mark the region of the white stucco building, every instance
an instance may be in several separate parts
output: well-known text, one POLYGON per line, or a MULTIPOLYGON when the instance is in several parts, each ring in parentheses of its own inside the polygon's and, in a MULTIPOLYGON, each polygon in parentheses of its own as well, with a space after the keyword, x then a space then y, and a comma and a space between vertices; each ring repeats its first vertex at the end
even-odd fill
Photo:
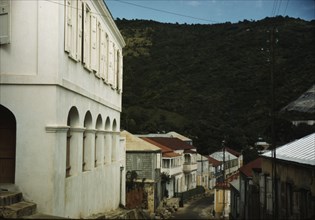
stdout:
POLYGON ((119 136, 122 95, 122 51, 125 43, 111 15, 103 1, 79 0, 51 1, 19 1, 1 0, 0 5, 1 10, 0 19, 0 164, 0 183, 13 183, 22 191, 25 198, 36 203, 39 212, 73 218, 85 217, 117 208, 120 203, 124 204, 124 191, 121 183, 124 176, 124 164, 119 136))

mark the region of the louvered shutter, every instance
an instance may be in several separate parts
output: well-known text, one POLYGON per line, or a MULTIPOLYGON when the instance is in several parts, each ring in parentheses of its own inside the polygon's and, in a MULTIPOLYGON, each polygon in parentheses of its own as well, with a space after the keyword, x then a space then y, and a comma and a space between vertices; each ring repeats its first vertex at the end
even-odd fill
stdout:
POLYGON ((10 43, 11 33, 11 1, 9 0, 0 0, 0 44, 6 44, 10 43))
POLYGON ((95 71, 97 70, 97 61, 96 63, 97 55, 97 19, 95 15, 93 13, 91 16, 91 69, 95 71))
POLYGON ((66 0, 65 9, 65 50, 66 52, 70 52, 71 50, 71 45, 72 27, 72 1, 70 0, 66 0))
POLYGON ((99 62, 100 60, 99 65, 100 63, 99 67, 100 77, 103 79, 105 79, 105 48, 106 50, 105 45, 105 39, 106 37, 105 32, 103 28, 101 28, 100 31, 100 55, 99 62))
POLYGON ((91 18, 90 14, 90 10, 87 4, 85 2, 83 5, 83 11, 84 27, 83 32, 84 40, 83 57, 83 62, 86 68, 89 69, 90 69, 90 50, 91 52, 90 45, 90 25, 91 25, 90 18, 91 18))
POLYGON ((72 22, 71 28, 72 26, 71 35, 71 42, 70 54, 69 54, 72 59, 77 60, 77 16, 78 12, 77 7, 77 1, 72 1, 70 9, 72 14, 71 15, 71 24, 72 22))
POLYGON ((76 57, 78 61, 81 61, 82 59, 82 44, 83 36, 82 38, 83 32, 83 27, 82 29, 83 23, 83 19, 82 21, 83 13, 83 0, 78 0, 78 4, 77 9, 78 9, 77 32, 77 47, 76 45, 77 50, 76 53, 77 53, 76 57))

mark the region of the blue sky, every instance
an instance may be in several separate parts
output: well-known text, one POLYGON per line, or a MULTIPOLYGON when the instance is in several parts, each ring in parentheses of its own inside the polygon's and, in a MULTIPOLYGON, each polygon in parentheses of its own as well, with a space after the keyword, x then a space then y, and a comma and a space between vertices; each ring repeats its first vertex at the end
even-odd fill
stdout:
POLYGON ((105 0, 106 4, 114 18, 137 19, 155 20, 160 22, 171 23, 204 24, 209 24, 229 22, 235 23, 236 22, 245 20, 258 20, 279 15, 300 18, 306 20, 315 20, 315 0, 105 0))

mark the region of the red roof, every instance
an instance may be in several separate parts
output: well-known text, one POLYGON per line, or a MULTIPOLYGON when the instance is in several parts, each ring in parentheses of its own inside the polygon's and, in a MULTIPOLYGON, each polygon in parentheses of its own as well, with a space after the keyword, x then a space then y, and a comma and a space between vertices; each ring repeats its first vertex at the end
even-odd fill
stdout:
POLYGON ((248 177, 252 177, 253 176, 252 169, 260 169, 261 167, 261 163, 262 159, 260 158, 256 158, 258 159, 254 160, 243 166, 239 169, 240 171, 241 172, 248 177))
POLYGON ((182 155, 174 152, 164 152, 166 153, 162 153, 162 157, 167 157, 171 158, 174 157, 178 157, 182 155))
POLYGON ((215 167, 219 166, 219 165, 223 163, 209 156, 208 157, 209 164, 211 164, 215 167))
POLYGON ((230 153, 237 157, 238 157, 242 154, 230 148, 226 147, 225 146, 225 150, 230 153))
POLYGON ((177 138, 171 137, 146 137, 146 138, 158 143, 165 146, 165 147, 169 148, 173 150, 180 150, 195 149, 195 147, 189 144, 188 143, 177 138))
POLYGON ((173 150, 163 145, 158 143, 158 142, 155 141, 150 139, 151 138, 145 137, 139 137, 142 139, 152 144, 153 144, 161 149, 162 153, 171 152, 173 152, 173 150))

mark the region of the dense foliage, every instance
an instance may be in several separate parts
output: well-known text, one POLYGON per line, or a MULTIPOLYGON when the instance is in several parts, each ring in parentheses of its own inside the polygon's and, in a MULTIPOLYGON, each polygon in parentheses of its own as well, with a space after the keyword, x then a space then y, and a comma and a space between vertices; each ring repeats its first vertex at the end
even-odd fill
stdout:
MULTIPOLYGON (((274 77, 275 99, 274 106, 277 111, 298 97, 315 83, 315 35, 315 23, 287 17, 268 18, 258 21, 244 21, 237 23, 228 23, 208 25, 192 24, 194 25, 162 23, 144 20, 117 20, 116 23, 122 34, 127 44, 124 50, 124 76, 123 107, 121 123, 121 127, 132 133, 166 132, 175 131, 193 139, 195 145, 200 153, 207 153, 219 149, 224 138, 228 146, 239 150, 248 148, 260 137, 270 142, 271 106, 271 71, 274 77)), ((287 142, 297 137, 296 131, 286 118, 277 113, 275 125, 277 144, 287 142)), ((308 131, 314 131, 314 128, 304 128, 308 131)))

